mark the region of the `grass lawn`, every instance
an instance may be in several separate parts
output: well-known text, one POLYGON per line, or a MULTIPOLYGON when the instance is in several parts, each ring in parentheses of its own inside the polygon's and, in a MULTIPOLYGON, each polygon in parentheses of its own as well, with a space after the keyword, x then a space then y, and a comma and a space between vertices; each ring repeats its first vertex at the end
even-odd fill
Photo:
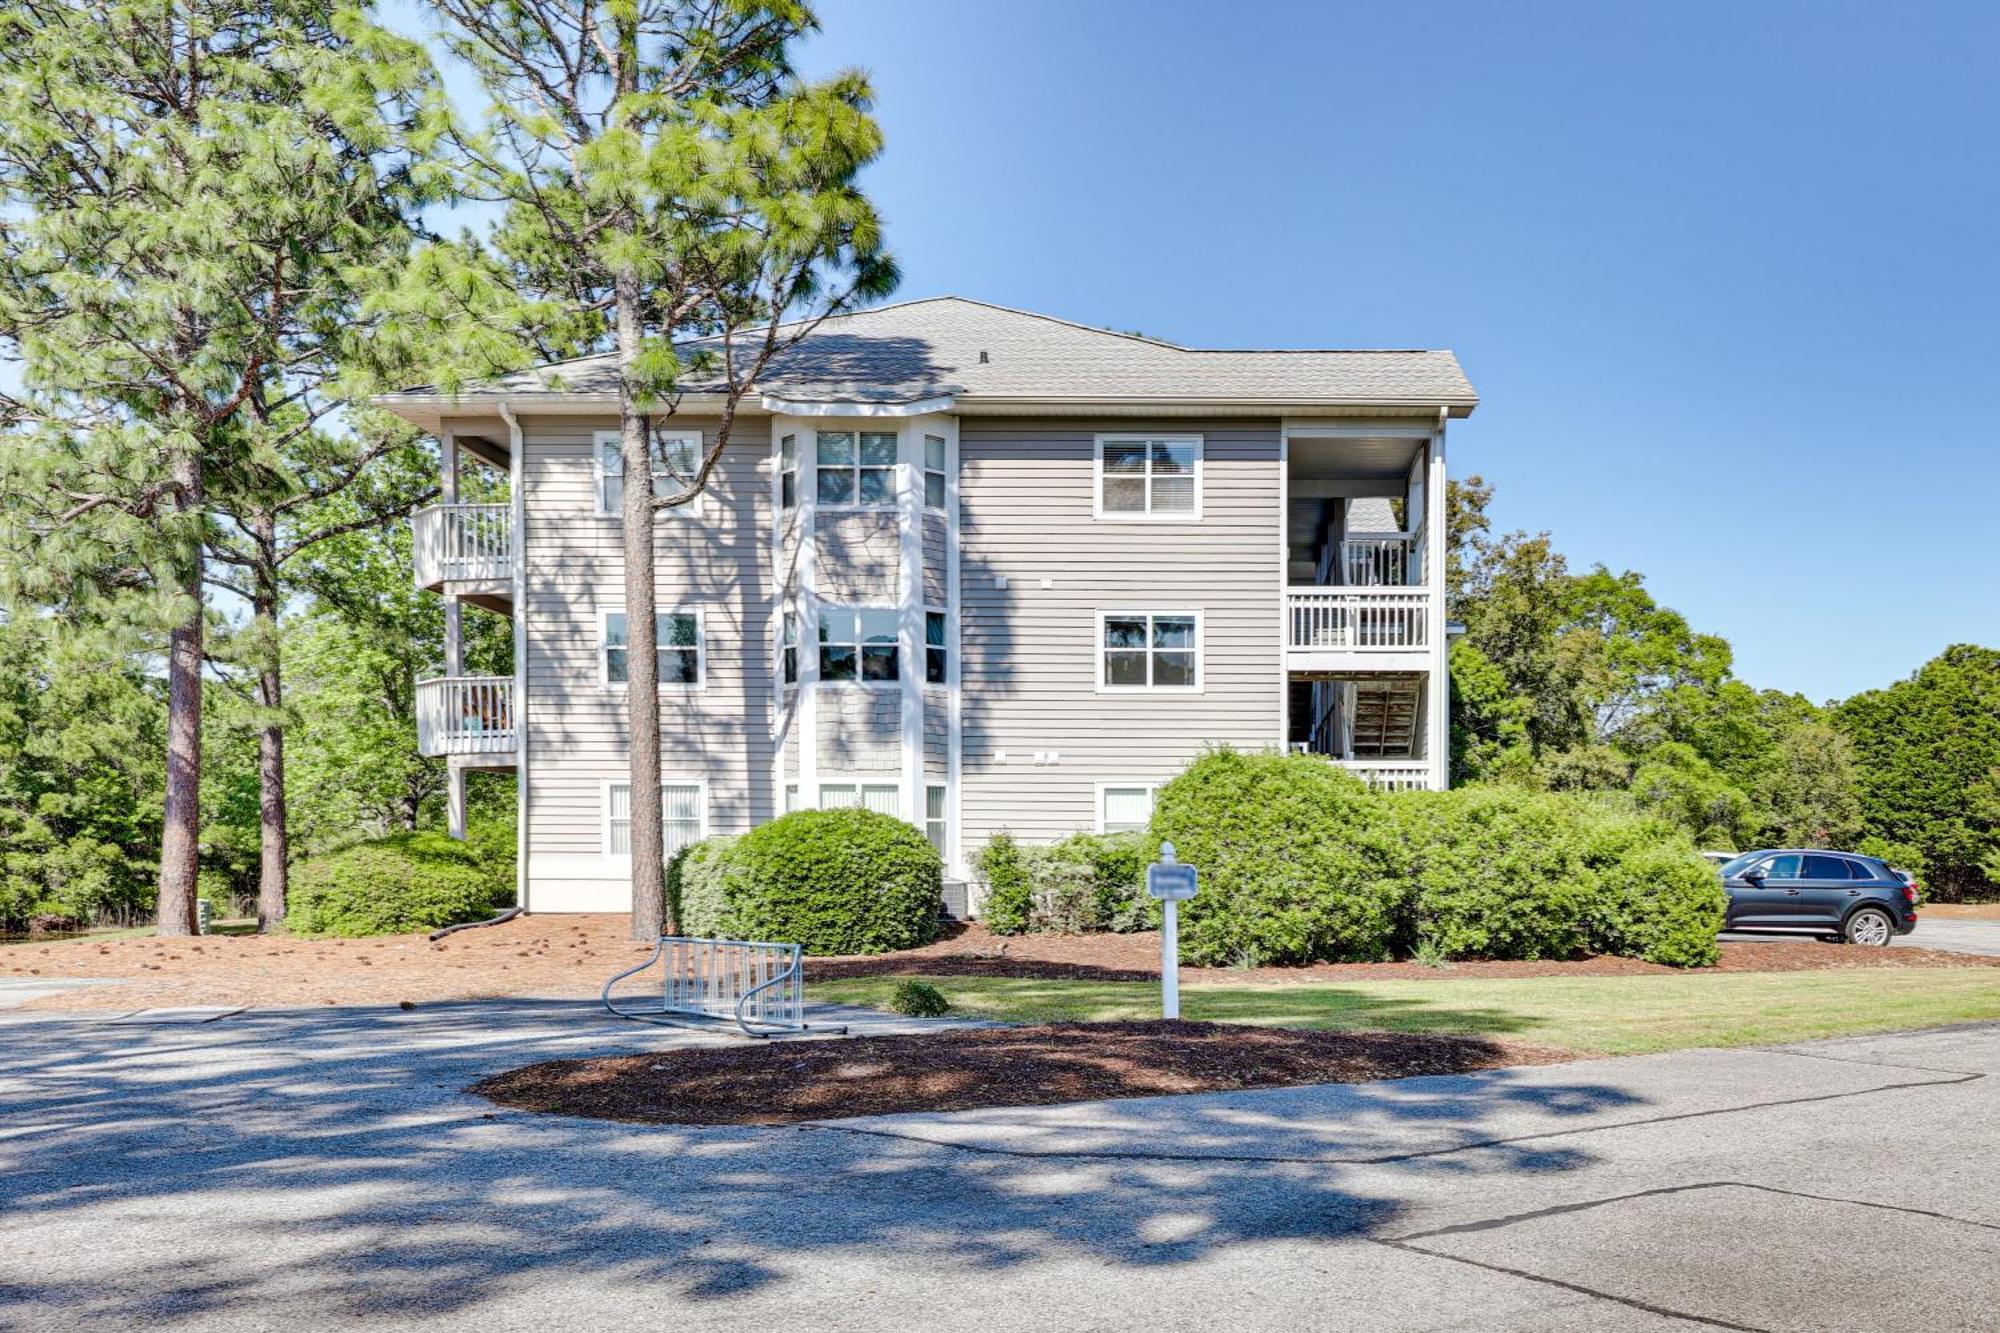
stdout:
MULTIPOLYGON (((1589 1054, 1632 1054, 1701 1046, 1749 1045, 1976 1020, 2000 1020, 2000 970, 1971 968, 1485 980, 1389 980, 1333 984, 1182 986, 1182 1014, 1189 1019, 1319 1028, 1365 1028, 1515 1038, 1589 1054)), ((928 976, 961 1014, 1012 1021, 1125 1020, 1158 1017, 1159 989, 1156 983, 928 976)), ((900 977, 882 976, 812 983, 810 999, 883 1008, 900 977)))

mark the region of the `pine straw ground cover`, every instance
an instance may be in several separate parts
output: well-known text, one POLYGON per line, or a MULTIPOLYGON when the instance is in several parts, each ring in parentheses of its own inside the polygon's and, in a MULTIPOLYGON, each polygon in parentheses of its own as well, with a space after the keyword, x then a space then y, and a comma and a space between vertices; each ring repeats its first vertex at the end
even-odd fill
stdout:
POLYGON ((487 1078, 469 1090, 512 1108, 632 1122, 714 1125, 779 1124, 854 1116, 1066 1103, 1103 1099, 1462 1073, 1512 1065, 1554 1063, 1570 1057, 1553 1049, 1471 1037, 1365 1031, 1318 1031, 1156 1020, 1102 1023, 1066 1023, 839 1039, 774 1041, 652 1054, 543 1062, 487 1078))

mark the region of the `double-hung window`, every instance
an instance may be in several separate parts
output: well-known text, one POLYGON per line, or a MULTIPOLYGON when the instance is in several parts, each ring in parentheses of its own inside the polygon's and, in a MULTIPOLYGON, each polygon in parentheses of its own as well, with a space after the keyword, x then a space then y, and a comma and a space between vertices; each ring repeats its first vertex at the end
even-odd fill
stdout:
MULTIPOLYGON (((654 432, 651 442, 653 494, 661 499, 685 492, 700 470, 702 441, 699 432, 669 433, 654 432)), ((596 482, 597 514, 616 518, 621 515, 624 478, 624 467, 619 438, 616 432, 599 432, 596 437, 596 482)), ((687 507, 699 506, 701 500, 697 499, 687 507)))
MULTIPOLYGON (((664 687, 692 688, 701 685, 703 676, 703 632, 700 613, 692 611, 665 611, 656 615, 656 634, 659 684, 664 687)), ((609 687, 628 683, 628 620, 624 611, 604 612, 600 640, 600 663, 603 683, 609 687)))
POLYGON ((1146 830, 1149 826, 1153 811, 1155 788, 1149 784, 1105 784, 1099 788, 1097 819, 1098 831, 1105 834, 1146 830))
POLYGON ((816 433, 816 496, 818 503, 828 505, 888 506, 896 503, 895 468, 897 460, 897 435, 893 432, 862 432, 822 431, 816 433))
POLYGON ((797 503, 797 444, 795 435, 787 434, 780 439, 778 466, 780 495, 779 499, 781 510, 789 511, 795 508, 797 503))
POLYGON ((1203 442, 1200 436, 1164 437, 1105 435, 1096 437, 1097 477, 1096 513, 1101 518, 1140 519, 1195 519, 1200 517, 1203 442))
POLYGON ((1131 690, 1198 691, 1201 687, 1201 614, 1197 612, 1103 612, 1099 614, 1099 689, 1105 691, 1131 690))
POLYGON ((932 784, 925 787, 925 813, 924 832, 928 839, 941 856, 949 857, 948 816, 948 788, 944 785, 932 784))
POLYGON ((925 610, 925 683, 930 684, 943 684, 947 682, 948 646, 948 614, 940 610, 925 610))
MULTIPOLYGON (((669 859, 702 837, 705 818, 705 802, 701 784, 688 782, 662 783, 664 855, 669 859)), ((604 843, 606 854, 617 857, 629 857, 631 849, 631 807, 629 782, 606 783, 604 843)))
POLYGON ((947 442, 944 437, 927 434, 924 438, 924 502, 927 509, 942 510, 946 508, 947 482, 947 442))
POLYGON ((798 680, 798 618, 796 612, 788 610, 781 615, 780 644, 781 675, 784 685, 795 685, 798 680))
POLYGON ((894 608, 850 608, 822 607, 819 612, 817 632, 821 682, 892 682, 899 679, 899 612, 894 608))
POLYGON ((819 806, 823 809, 860 808, 895 817, 901 817, 901 787, 895 783, 872 783, 832 782, 819 785, 819 806))

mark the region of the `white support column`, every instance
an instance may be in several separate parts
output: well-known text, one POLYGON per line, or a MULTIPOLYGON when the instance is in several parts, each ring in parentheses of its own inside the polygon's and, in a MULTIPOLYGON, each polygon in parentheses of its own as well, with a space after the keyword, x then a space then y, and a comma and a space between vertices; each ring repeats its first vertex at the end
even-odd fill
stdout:
POLYGON ((799 619, 800 657, 794 725, 799 731, 798 779, 801 809, 818 807, 817 710, 820 676, 818 638, 819 606, 816 584, 817 554, 816 521, 817 517, 816 436, 809 422, 780 419, 780 428, 797 427, 797 521, 800 541, 797 558, 797 611, 799 619))
POLYGON ((922 829, 925 815, 924 696, 923 495, 923 417, 905 421, 898 432, 897 492, 899 548, 899 662, 903 819, 922 829))
POLYGON ((467 775, 464 769, 447 761, 448 790, 447 795, 447 834, 453 839, 462 841, 466 838, 467 775))
MULTIPOLYGON (((444 669, 446 676, 463 675, 463 654, 462 609, 458 598, 447 581, 445 588, 444 669)), ((460 478, 460 457, 454 429, 446 428, 440 433, 440 483, 441 501, 447 505, 457 502, 460 478)), ((458 786, 462 792, 462 777, 458 786)))
POLYGON ((1444 790, 1449 784, 1449 646, 1446 630, 1445 568, 1448 556, 1447 511, 1448 482, 1445 441, 1448 413, 1440 408, 1437 425, 1429 447, 1425 499, 1425 585, 1430 593, 1429 625, 1432 665, 1427 684, 1426 752, 1433 790, 1444 790))
POLYGON ((963 612, 960 559, 960 445, 957 418, 947 418, 940 426, 946 440, 947 686, 949 703, 946 812, 947 830, 947 872, 956 877, 970 877, 963 844, 962 785, 963 698, 962 694, 963 612))
POLYGON ((1277 749, 1282 754, 1288 750, 1290 739, 1290 678, 1287 663, 1289 648, 1288 624, 1289 548, 1289 432, 1281 427, 1277 464, 1277 584, 1275 592, 1277 615, 1277 677, 1278 699, 1277 749))
POLYGON ((531 809, 530 747, 532 712, 530 707, 527 621, 530 607, 526 596, 529 537, 525 500, 526 461, 524 432, 509 403, 503 400, 498 409, 509 433, 509 482, 512 532, 515 545, 512 586, 514 674, 512 704, 516 740, 515 765, 517 784, 517 905, 526 911, 533 911, 530 889, 531 809))

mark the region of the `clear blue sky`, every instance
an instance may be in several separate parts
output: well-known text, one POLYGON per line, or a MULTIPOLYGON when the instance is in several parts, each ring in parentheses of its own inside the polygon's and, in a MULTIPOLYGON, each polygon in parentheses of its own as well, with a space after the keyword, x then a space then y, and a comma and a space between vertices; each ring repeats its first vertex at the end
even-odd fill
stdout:
POLYGON ((1743 678, 1822 699, 1892 682, 1955 640, 2000 645, 2000 299, 2000 6, 1905 4, 1275 4, 819 0, 824 33, 806 52, 814 71, 855 64, 873 74, 888 149, 866 182, 887 214, 908 297, 952 292, 1204 346, 1453 347, 1484 399, 1452 438, 1452 469, 1495 482, 1498 526, 1550 530, 1573 562, 1643 570, 1656 597, 1732 643, 1743 678))

